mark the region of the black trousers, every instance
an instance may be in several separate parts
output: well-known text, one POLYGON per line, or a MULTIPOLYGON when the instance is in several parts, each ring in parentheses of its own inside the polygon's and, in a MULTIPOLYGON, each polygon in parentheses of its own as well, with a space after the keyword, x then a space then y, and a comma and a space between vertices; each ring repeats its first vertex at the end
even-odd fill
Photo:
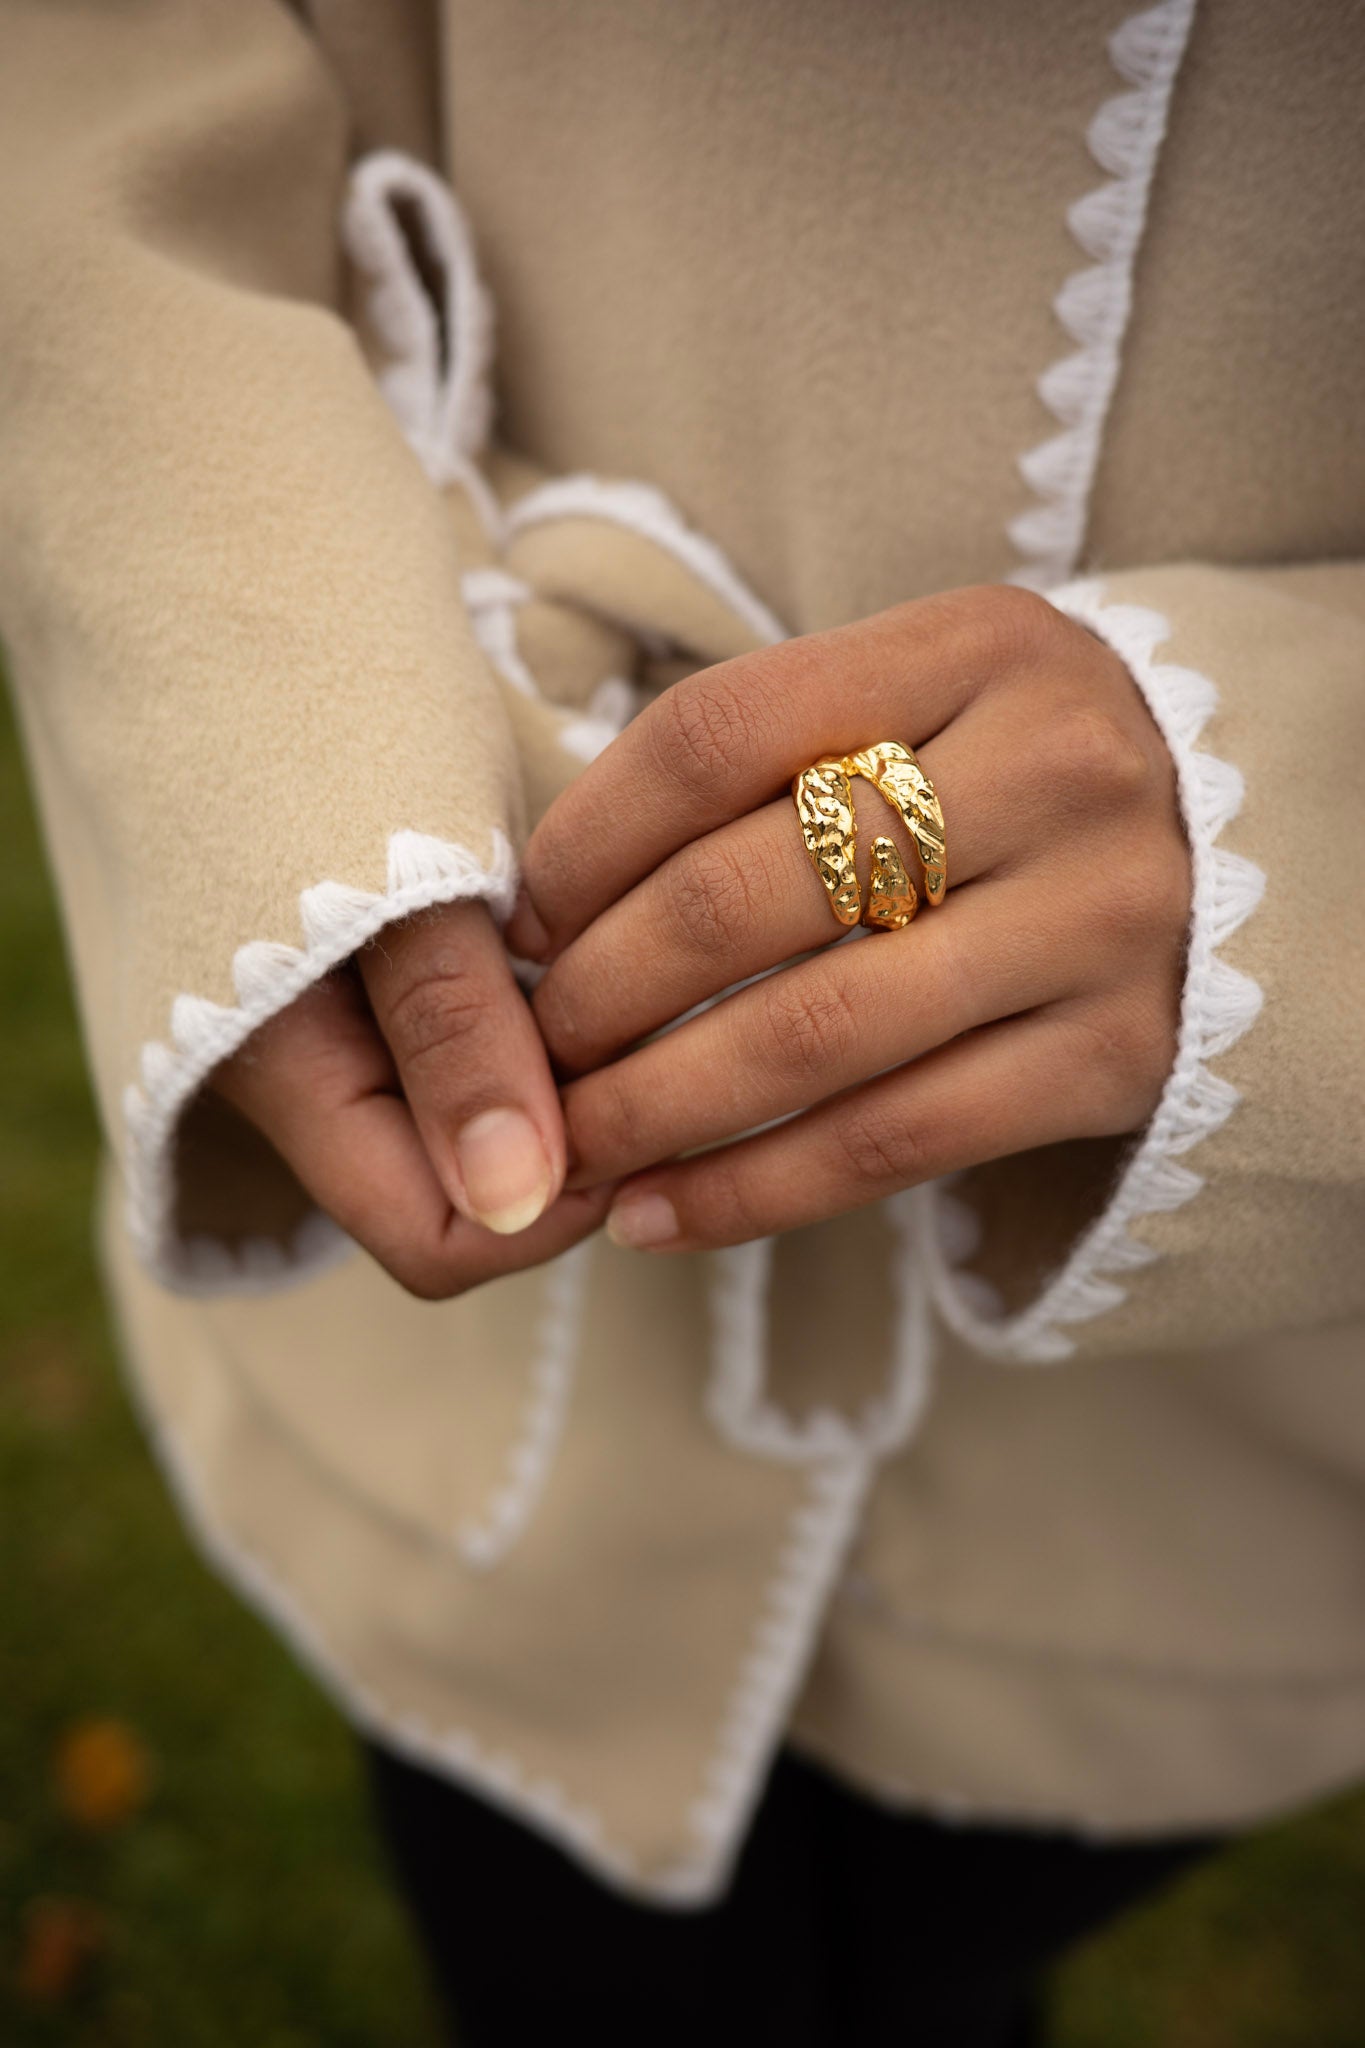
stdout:
POLYGON ((941 1825, 874 1805, 789 1749, 779 1754, 728 1894, 716 1907, 681 1912, 637 1903, 601 1885, 558 1849, 470 1795, 372 1746, 367 1755, 379 1822, 461 2048, 537 2048, 575 2034, 601 2048, 826 2048, 1036 2048, 1035 2001, 1040 1974, 1072 1941, 1101 1925, 1216 1844, 1203 1839, 1098 1847, 1064 1835, 941 1825))

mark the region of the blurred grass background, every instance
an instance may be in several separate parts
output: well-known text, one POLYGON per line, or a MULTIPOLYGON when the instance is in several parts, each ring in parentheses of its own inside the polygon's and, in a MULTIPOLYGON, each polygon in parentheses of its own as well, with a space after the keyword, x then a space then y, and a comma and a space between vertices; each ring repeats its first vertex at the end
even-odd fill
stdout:
MULTIPOLYGON (((7 705, 0 689, 0 1530, 0 2042, 12 2048, 435 2048, 437 2037, 421 1977, 369 1834, 352 1747, 343 1725, 263 1628, 207 1573, 190 1549, 125 1405, 96 1285, 89 1218, 96 1137, 53 907, 7 705)), ((1247 1841, 1075 1956, 1054 1985, 1054 2048, 1365 2048, 1365 1797, 1356 1796, 1247 1841)))

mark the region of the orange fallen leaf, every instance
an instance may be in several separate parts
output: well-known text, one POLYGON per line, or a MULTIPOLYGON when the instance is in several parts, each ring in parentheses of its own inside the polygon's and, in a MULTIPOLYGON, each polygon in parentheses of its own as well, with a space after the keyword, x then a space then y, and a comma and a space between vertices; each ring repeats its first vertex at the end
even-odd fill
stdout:
POLYGON ((60 1739, 53 1762, 57 1801, 66 1815, 80 1826, 93 1830, 106 1830, 127 1820, 145 1804, 150 1784, 150 1762, 142 1743, 126 1724, 113 1718, 89 1718, 74 1724, 60 1739))
POLYGON ((24 1914, 16 1978, 17 1988, 22 1998, 34 2005, 58 2004, 69 1996, 81 1981, 104 1944, 104 1919, 97 1909, 84 1901, 44 1895, 29 1902, 24 1914))

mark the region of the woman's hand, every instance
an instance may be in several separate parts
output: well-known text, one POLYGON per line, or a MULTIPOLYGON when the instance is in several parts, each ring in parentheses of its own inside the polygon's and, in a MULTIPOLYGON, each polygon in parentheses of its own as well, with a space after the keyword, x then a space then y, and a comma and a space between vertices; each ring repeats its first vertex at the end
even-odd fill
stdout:
POLYGON ((354 967, 328 976, 268 1023, 210 1077, 210 1085, 263 1132, 319 1204, 412 1294, 437 1300, 556 1256, 600 1225, 610 1190, 564 1194, 564 1126, 540 1036, 510 970, 503 944, 484 905, 462 903, 427 912, 385 929, 357 957, 354 967))
MULTIPOLYGON (((907 604, 850 627, 795 640, 693 675, 652 704, 552 807, 532 838, 509 940, 517 952, 553 963, 533 1002, 547 1046, 562 1072, 573 1187, 651 1169, 618 1190, 608 1227, 618 1242, 659 1250, 721 1246, 812 1223, 950 1171, 1068 1138, 1134 1132, 1151 1117, 1174 1057, 1191 882, 1171 757, 1122 661, 1107 647, 1038 596, 992 585, 907 604), (889 738, 914 746, 943 803, 949 894, 906 929, 833 948, 842 931, 805 852, 788 788, 793 775, 821 755, 849 753, 889 738), (644 1046, 645 1035, 752 975, 765 977, 644 1046)), ((914 851, 883 799, 859 781, 859 842, 888 831, 915 875, 914 851)))

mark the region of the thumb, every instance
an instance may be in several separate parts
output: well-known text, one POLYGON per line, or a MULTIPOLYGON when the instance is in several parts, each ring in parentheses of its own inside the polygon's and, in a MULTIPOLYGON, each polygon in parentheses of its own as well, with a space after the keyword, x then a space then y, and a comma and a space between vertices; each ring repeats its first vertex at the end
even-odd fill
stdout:
POLYGON ((452 1204, 466 1218, 502 1235, 521 1232, 538 1219, 562 1189, 567 1152, 558 1098, 538 1029, 511 971, 505 947, 484 903, 457 903, 429 911, 384 929, 356 959, 379 1027, 390 1048, 406 1097, 433 1168, 452 1204))

